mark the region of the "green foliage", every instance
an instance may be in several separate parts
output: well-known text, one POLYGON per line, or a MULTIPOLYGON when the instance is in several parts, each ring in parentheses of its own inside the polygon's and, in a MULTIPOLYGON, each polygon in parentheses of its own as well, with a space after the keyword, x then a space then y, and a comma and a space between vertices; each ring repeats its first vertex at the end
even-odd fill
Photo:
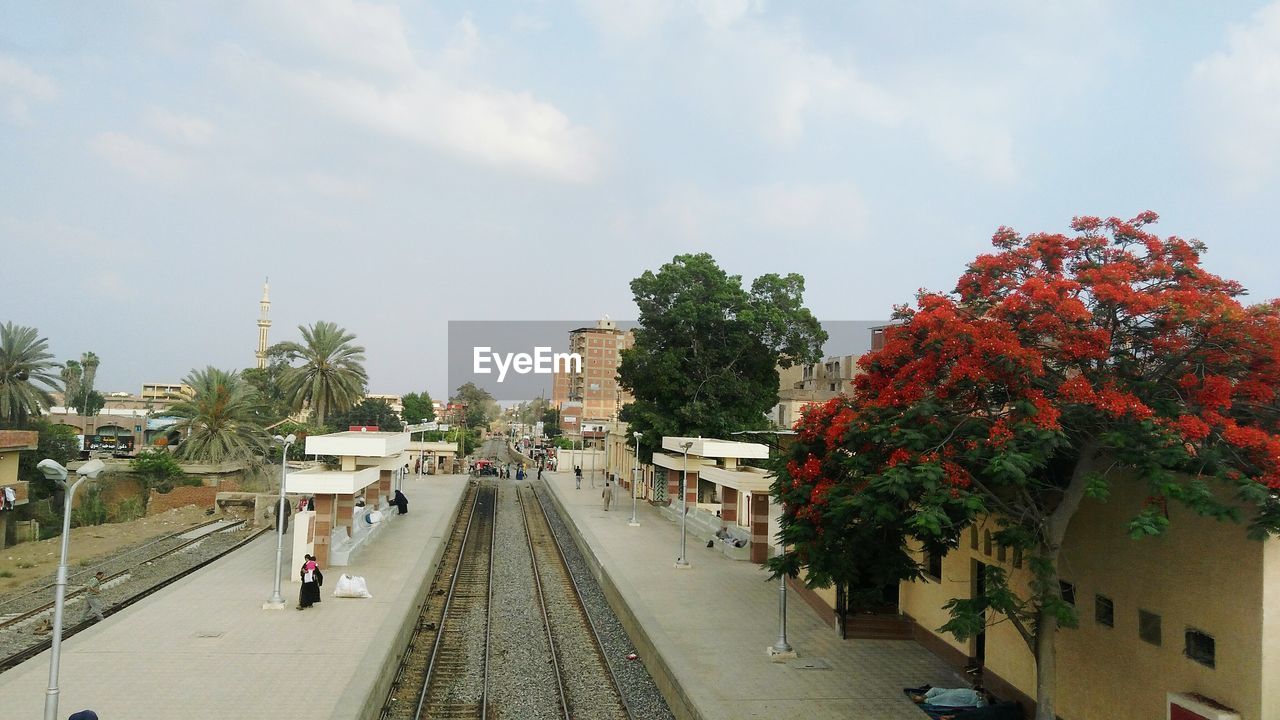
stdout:
POLYGON ((382 399, 365 398, 361 402, 346 410, 337 413, 329 419, 329 429, 333 431, 344 431, 353 426, 377 426, 381 431, 390 432, 397 432, 402 430, 404 426, 400 419, 386 400, 382 399))
POLYGON ((619 372, 621 384, 635 396, 627 414, 632 428, 645 433, 641 456, 649 456, 664 436, 729 437, 729 432, 766 427, 765 413, 778 401, 778 366, 819 361, 826 334, 803 303, 804 282, 802 276, 767 274, 756 278, 749 291, 743 288, 741 277, 726 274, 709 254, 679 255, 655 273, 648 270, 630 284, 640 316, 633 347, 623 352, 619 372))
POLYGON ((161 492, 168 492, 173 486, 176 480, 186 475, 181 467, 168 450, 158 449, 142 451, 131 462, 131 468, 143 481, 148 488, 153 488, 161 492))
POLYGON ((553 438, 554 446, 560 449, 572 449, 575 447, 575 443, 571 438, 561 436, 553 438))
POLYGON ((284 389, 284 378, 290 367, 285 355, 285 351, 278 343, 267 350, 267 364, 266 368, 253 368, 242 371, 240 376, 255 388, 259 402, 258 409, 263 426, 268 426, 280 422, 291 414, 292 410, 289 398, 284 389))
POLYGON ((145 516, 146 509, 145 504, 141 498, 127 498, 119 503, 108 511, 108 521, 114 523, 131 521, 145 516))
POLYGON ((404 422, 408 424, 418 424, 435 420, 435 412, 432 399, 428 391, 424 390, 420 392, 412 392, 402 396, 403 414, 404 422))
POLYGON ((553 438, 561 435, 561 430, 559 426, 559 410, 549 407, 544 410, 541 419, 543 423, 544 434, 546 437, 553 438))
POLYGON ((194 390, 192 396, 174 404, 167 411, 169 415, 181 418, 174 428, 183 439, 177 450, 178 458, 213 463, 261 458, 267 448, 270 439, 260 423, 256 393, 251 385, 243 380, 238 373, 209 367, 203 370, 194 370, 182 380, 194 390))
POLYGON ((319 425, 325 425, 328 414, 349 408, 357 403, 365 394, 368 379, 364 366, 364 348, 353 344, 355 336, 332 322, 320 321, 310 327, 298 326, 305 342, 285 342, 278 345, 280 351, 290 362, 301 360, 303 365, 288 368, 281 380, 281 387, 292 408, 299 411, 305 404, 310 406, 319 425))
POLYGON ((53 403, 49 390, 59 390, 59 379, 52 372, 57 366, 48 350, 48 339, 39 337, 37 329, 6 322, 0 326, 0 427, 26 427, 31 419, 38 416, 53 403), (37 387, 37 383, 45 387, 37 387))
POLYGON ((29 423, 29 428, 39 433, 37 450, 20 453, 18 478, 29 482, 29 499, 33 501, 48 498, 58 491, 56 483, 47 479, 37 468, 37 464, 44 459, 51 459, 65 466, 79 456, 76 430, 64 425, 55 425, 41 418, 29 423))
POLYGON ((108 521, 108 511, 102 496, 102 488, 96 484, 91 484, 84 492, 79 504, 72 511, 72 526, 101 525, 108 521))
POLYGON ((498 417, 500 413, 499 405, 490 393, 471 382, 467 382, 459 387, 454 395, 448 402, 453 405, 464 404, 464 418, 455 416, 446 418, 445 422, 456 423, 465 419, 465 424, 470 428, 486 428, 490 422, 498 417))

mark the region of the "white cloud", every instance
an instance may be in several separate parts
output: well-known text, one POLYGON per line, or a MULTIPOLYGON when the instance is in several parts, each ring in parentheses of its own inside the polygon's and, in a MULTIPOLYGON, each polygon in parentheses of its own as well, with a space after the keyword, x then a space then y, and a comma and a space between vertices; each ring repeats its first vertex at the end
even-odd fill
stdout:
POLYGON ((1280 2, 1275 2, 1258 11, 1248 24, 1233 27, 1227 32, 1226 47, 1194 65, 1189 82, 1189 93, 1197 123, 1206 142, 1201 149, 1212 162, 1228 174, 1232 185, 1240 192, 1253 190, 1280 171, 1280 2))
POLYGON ((0 238, 7 247, 37 247, 54 251, 51 256, 101 258, 118 251, 118 245, 108 242, 94 231, 84 227, 67 224, 55 218, 46 218, 27 220, 10 217, 0 217, 0 238))
POLYGON ((0 110, 13 122, 25 125, 30 123, 30 107, 33 102, 45 102, 53 100, 58 94, 58 88, 55 82, 46 76, 36 72, 26 65, 0 54, 0 110))
POLYGON ((456 79, 455 69, 470 62, 484 48, 478 28, 466 17, 457 24, 453 39, 432 63, 417 58, 411 49, 405 24, 396 8, 347 0, 325 0, 319 4, 297 0, 286 4, 264 3, 260 16, 269 23, 272 38, 281 38, 281 44, 299 46, 312 56, 307 62, 241 53, 230 59, 227 67, 245 77, 276 84, 311 101, 328 113, 394 139, 480 161, 495 167, 531 172, 563 181, 584 182, 595 176, 601 144, 588 129, 576 124, 556 106, 527 92, 489 87, 456 79))
POLYGON ((208 144, 214 132, 214 127, 210 122, 198 117, 176 113, 160 108, 151 108, 146 114, 145 118, 148 124, 172 141, 179 144, 189 146, 202 146, 208 144))
POLYGON ((184 159, 155 145, 118 132, 103 132, 93 137, 88 143, 91 150, 112 165, 143 179, 162 181, 171 181, 183 174, 186 164, 184 159))

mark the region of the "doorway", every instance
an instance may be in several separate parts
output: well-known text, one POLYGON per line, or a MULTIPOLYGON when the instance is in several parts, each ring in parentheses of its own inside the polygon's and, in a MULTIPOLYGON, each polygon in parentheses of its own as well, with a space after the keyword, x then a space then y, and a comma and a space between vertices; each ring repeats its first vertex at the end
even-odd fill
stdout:
MULTIPOLYGON (((972 598, 979 598, 985 595, 985 570, 987 566, 980 561, 972 560, 972 598)), ((981 619, 983 629, 974 637, 974 661, 978 669, 985 667, 985 641, 986 613, 984 609, 981 619)))

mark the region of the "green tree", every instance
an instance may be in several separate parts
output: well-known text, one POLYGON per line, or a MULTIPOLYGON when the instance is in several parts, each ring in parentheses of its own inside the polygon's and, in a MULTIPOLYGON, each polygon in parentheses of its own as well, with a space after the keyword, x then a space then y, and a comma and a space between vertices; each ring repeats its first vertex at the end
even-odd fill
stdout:
POLYGON ((77 441, 77 433, 75 429, 65 425, 51 423, 41 418, 31 422, 29 428, 38 431, 38 446, 35 451, 19 453, 19 478, 30 483, 30 500, 35 501, 53 496, 59 489, 54 482, 47 479, 37 468, 37 464, 44 459, 51 459, 65 466, 78 457, 80 448, 77 441))
POLYGON ((170 406, 167 414, 180 418, 174 429, 183 440, 176 451, 179 458, 213 463, 260 458, 269 446, 270 438, 259 421, 256 392, 237 372, 208 367, 203 370, 194 370, 182 381, 193 389, 192 396, 170 406))
POLYGON ((308 404, 315 415, 317 424, 324 425, 329 413, 346 409, 356 404, 364 396, 368 378, 363 365, 365 348, 352 344, 356 336, 331 322, 319 321, 310 327, 298 326, 304 340, 302 344, 291 342, 279 343, 280 349, 290 361, 301 360, 303 365, 289 368, 282 378, 282 387, 293 409, 298 410, 308 404))
POLYGON ((540 419, 543 423, 545 437, 555 437, 560 435, 561 431, 559 425, 559 410, 549 407, 544 410, 540 419))
POLYGON ((175 484, 176 480, 185 476, 185 472, 169 451, 161 449, 154 449, 141 452, 130 463, 132 471, 140 477, 149 488, 153 488, 160 492, 169 492, 175 484))
POLYGON ((290 368, 285 352, 279 343, 268 348, 266 359, 267 363, 265 368, 252 368, 243 370, 240 376, 254 387, 258 395, 263 424, 267 426, 277 423, 289 416, 292 411, 290 400, 284 388, 284 379, 290 368))
POLYGON ((80 361, 70 360, 65 363, 60 374, 64 388, 64 406, 74 409, 79 415, 94 416, 105 406, 105 398, 95 389, 96 373, 100 363, 99 357, 93 351, 82 353, 80 361))
POLYGON ((358 404, 331 417, 329 423, 330 429, 334 431, 343 431, 352 426, 377 426, 381 431, 390 432, 400 432, 404 426, 402 422, 388 402, 383 399, 366 398, 358 404))
POLYGON ((803 303, 804 280, 799 274, 765 274, 754 280, 749 291, 743 288, 741 277, 727 275, 709 254, 679 255, 655 273, 648 271, 631 282, 640 320, 633 346, 621 354, 620 382, 635 397, 627 412, 633 429, 644 432, 642 455, 650 455, 664 436, 726 437, 733 431, 766 427, 766 412, 778 402, 778 366, 819 361, 826 333, 803 303))
POLYGON ((424 390, 420 393, 412 392, 402 396, 402 403, 404 408, 403 415, 404 421, 409 424, 416 424, 435 421, 435 413, 432 399, 428 391, 424 390))
POLYGON ((6 322, 0 326, 0 425, 11 427, 21 427, 26 425, 31 417, 39 415, 53 403, 49 390, 59 390, 58 377, 51 372, 58 367, 48 349, 47 339, 39 337, 37 329, 6 322), (38 383, 48 389, 37 387, 38 383))
POLYGON ((1162 535, 1170 525, 1168 505, 1177 502, 1199 516, 1247 524, 1247 535, 1259 540, 1280 534, 1280 302, 1242 306, 1240 284, 1212 275, 1200 265, 1203 243, 1149 233, 1155 214, 1145 212, 1132 220, 1075 218, 1072 235, 1041 233, 1023 236, 1003 227, 992 238, 997 251, 974 259, 952 293, 921 293, 914 308, 901 307, 881 349, 861 358, 854 394, 808 410, 797 425, 798 443, 772 488, 784 507, 781 525, 789 553, 770 562, 775 571, 796 575, 803 567, 830 575, 844 563, 883 581, 896 570, 911 578, 920 572, 914 561, 903 563, 909 545, 941 558, 981 518, 997 526, 992 539, 1027 564, 1028 583, 1011 582, 1005 569, 993 564, 984 570, 982 595, 970 596, 968 583, 944 606, 952 617, 939 629, 967 641, 995 622, 1009 622, 1036 661, 1037 719, 1055 718, 1057 629, 1078 626, 1078 610, 1062 593, 1058 564, 1072 519, 1099 502, 1126 502, 1127 524, 1117 528, 1136 540, 1162 535), (853 553, 869 545, 878 549, 875 567, 853 553))
MULTIPOLYGON (((464 405, 465 423, 470 428, 486 428, 491 421, 497 418, 500 412, 499 405, 490 393, 471 382, 467 382, 458 388, 450 403, 455 405, 459 404, 464 405)), ((457 422, 462 418, 451 418, 450 422, 457 422)))

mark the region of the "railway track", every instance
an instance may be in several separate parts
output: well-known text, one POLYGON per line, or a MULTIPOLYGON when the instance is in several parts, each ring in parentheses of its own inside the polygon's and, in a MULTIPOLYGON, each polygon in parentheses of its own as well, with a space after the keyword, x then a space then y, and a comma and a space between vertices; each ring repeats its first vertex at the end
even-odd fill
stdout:
MULTIPOLYGON (((238 549, 265 533, 275 531, 271 528, 263 528, 250 533, 224 550, 191 566, 181 570, 103 609, 104 616, 112 615, 238 549)), ((49 638, 32 638, 32 642, 21 649, 0 659, 0 672, 7 670, 37 655, 50 647, 53 640, 49 638)), ((18 626, 31 622, 42 613, 52 612, 55 601, 51 600, 38 606, 5 619, 0 625, 0 630, 8 630, 10 637, 14 635, 18 626)), ((133 568, 152 563, 181 551, 207 538, 207 535, 185 541, 132 563, 133 568)), ((68 622, 64 613, 64 624, 62 636, 64 640, 89 627, 94 621, 68 622)), ((149 543, 144 547, 154 547, 178 536, 213 523, 206 523, 149 543)), ((117 570, 104 581, 104 586, 109 585, 111 580, 127 579, 132 570, 117 570)), ((243 521, 230 523, 222 532, 243 526, 243 521)), ((80 595, 81 590, 66 594, 67 599, 80 595)), ((33 592, 48 591, 55 587, 51 585, 33 592)), ((91 568, 84 573, 96 573, 97 569, 91 568)), ((117 564, 117 558, 103 565, 117 564)), ((23 597, 29 597, 33 593, 24 593, 23 597)))
POLYGON ((630 720, 633 716, 602 652, 602 644, 534 490, 504 481, 474 483, 456 522, 381 713, 382 720, 417 720, 429 718, 504 720, 508 718, 630 720), (518 586, 498 587, 495 557, 496 538, 504 533, 502 563, 524 567, 518 586), (498 507, 505 501, 504 511, 518 507, 521 518, 508 514, 500 532, 498 507), (489 615, 495 605, 495 588, 503 597, 500 623, 489 615))
POLYGON ((577 584, 569 570, 558 541, 553 534, 534 487, 518 489, 535 581, 536 594, 550 642, 561 707, 561 716, 565 720, 588 717, 600 720, 630 720, 632 714, 605 657, 597 630, 586 609, 577 584))
POLYGON ((466 515, 455 520, 453 531, 405 652, 381 715, 384 720, 403 720, 425 718, 486 718, 487 660, 493 538, 496 516, 497 488, 487 483, 473 483, 463 504, 466 515))

